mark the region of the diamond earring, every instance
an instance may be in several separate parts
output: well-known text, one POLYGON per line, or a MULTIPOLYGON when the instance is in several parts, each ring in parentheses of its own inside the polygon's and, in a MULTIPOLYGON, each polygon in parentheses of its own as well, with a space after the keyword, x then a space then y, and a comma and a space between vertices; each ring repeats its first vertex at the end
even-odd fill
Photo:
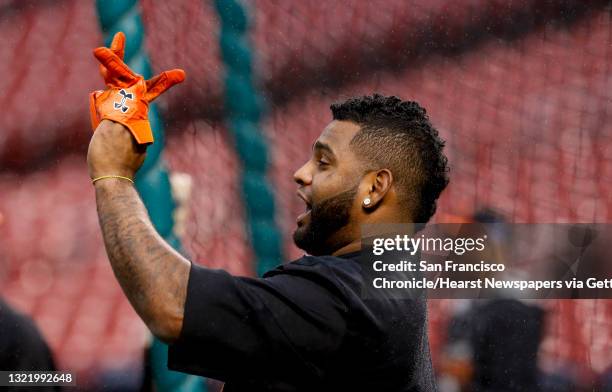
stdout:
POLYGON ((369 198, 365 198, 363 202, 364 206, 369 206, 371 202, 371 199, 369 198))

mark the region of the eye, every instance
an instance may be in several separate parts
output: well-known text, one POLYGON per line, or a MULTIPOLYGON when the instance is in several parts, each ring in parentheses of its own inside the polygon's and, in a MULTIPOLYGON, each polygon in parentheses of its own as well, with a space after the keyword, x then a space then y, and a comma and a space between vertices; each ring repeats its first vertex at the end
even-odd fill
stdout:
POLYGON ((328 163, 327 161, 323 159, 319 159, 318 161, 317 159, 317 166, 319 166, 320 167, 329 165, 329 161, 328 163))

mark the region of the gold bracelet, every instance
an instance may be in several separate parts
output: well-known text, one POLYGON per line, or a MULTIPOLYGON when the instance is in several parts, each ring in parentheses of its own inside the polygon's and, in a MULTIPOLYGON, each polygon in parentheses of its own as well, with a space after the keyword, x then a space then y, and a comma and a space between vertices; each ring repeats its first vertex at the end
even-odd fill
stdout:
POLYGON ((92 179, 92 184, 94 184, 98 181, 103 179, 114 178, 127 180, 133 184, 134 182, 131 178, 123 176, 115 175, 104 175, 106 176, 102 176, 92 179))

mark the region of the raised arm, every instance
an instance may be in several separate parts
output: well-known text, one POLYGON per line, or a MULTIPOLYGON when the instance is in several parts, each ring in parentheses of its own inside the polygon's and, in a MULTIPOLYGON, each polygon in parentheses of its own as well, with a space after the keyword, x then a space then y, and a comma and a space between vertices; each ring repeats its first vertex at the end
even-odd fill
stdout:
POLYGON ((185 79, 184 71, 177 69, 163 72, 148 80, 131 70, 124 62, 125 36, 120 32, 114 36, 110 48, 101 47, 94 50, 94 55, 100 63, 100 72, 106 86, 105 90, 95 91, 90 94, 90 107, 91 121, 94 134, 90 143, 87 157, 89 172, 96 190, 97 211, 108 256, 115 274, 123 290, 136 311, 155 335, 161 339, 170 342, 179 337, 183 323, 185 299, 191 264, 168 245, 156 231, 134 186, 132 180, 144 161, 147 145, 153 141, 153 134, 148 119, 148 105, 165 91, 185 79))
MULTIPOLYGON (((146 210, 133 184, 128 180, 117 178, 108 178, 95 182, 97 209, 101 228, 107 253, 115 275, 129 301, 154 335, 167 342, 171 342, 178 337, 182 327, 184 307, 190 268, 190 262, 169 246, 154 229, 146 210)), ((144 147, 136 143, 126 127, 114 122, 103 120, 91 140, 88 155, 88 161, 91 178, 109 175, 117 175, 132 178, 144 160, 144 147)))

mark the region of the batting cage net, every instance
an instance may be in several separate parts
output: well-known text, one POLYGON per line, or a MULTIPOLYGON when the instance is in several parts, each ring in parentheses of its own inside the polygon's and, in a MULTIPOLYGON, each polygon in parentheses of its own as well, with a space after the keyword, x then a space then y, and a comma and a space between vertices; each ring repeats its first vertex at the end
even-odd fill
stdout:
MULTIPOLYGON (((440 199, 434 222, 458 222, 484 210, 494 211, 510 222, 612 222, 612 22, 609 1, 472 0, 294 1, 256 0, 247 5, 251 25, 246 48, 253 62, 253 81, 260 95, 261 136, 265 141, 268 178, 285 262, 302 255, 290 240, 296 217, 303 209, 303 202, 296 197, 292 173, 308 158, 313 141, 331 119, 329 104, 348 97, 378 92, 420 102, 445 140, 451 169, 449 186, 440 199)), ((91 49, 103 43, 94 4, 76 0, 53 1, 5 1, 0 5, 1 61, 3 115, 0 119, 0 266, 0 291, 9 301, 34 318, 51 345, 62 368, 74 369, 87 377, 107 369, 139 366, 147 336, 145 327, 132 310, 113 277, 101 241, 83 153, 90 135, 86 94, 101 87, 91 49)), ((165 159, 169 166, 176 201, 175 226, 187 254, 201 264, 243 275, 255 275, 253 242, 244 203, 258 203, 245 197, 241 183, 245 167, 224 117, 226 69, 220 47, 220 21, 213 3, 193 0, 162 1, 142 0, 137 6, 145 26, 145 47, 155 72, 180 66, 187 71, 187 82, 160 98, 159 104, 166 127, 165 159)), ((581 383, 599 377, 612 367, 612 303, 605 300, 550 300, 540 303, 546 310, 546 332, 539 359, 542 370, 570 374, 581 383)), ((461 301, 430 300, 430 340, 435 366, 441 369, 441 356, 447 340, 447 324, 461 301)))

